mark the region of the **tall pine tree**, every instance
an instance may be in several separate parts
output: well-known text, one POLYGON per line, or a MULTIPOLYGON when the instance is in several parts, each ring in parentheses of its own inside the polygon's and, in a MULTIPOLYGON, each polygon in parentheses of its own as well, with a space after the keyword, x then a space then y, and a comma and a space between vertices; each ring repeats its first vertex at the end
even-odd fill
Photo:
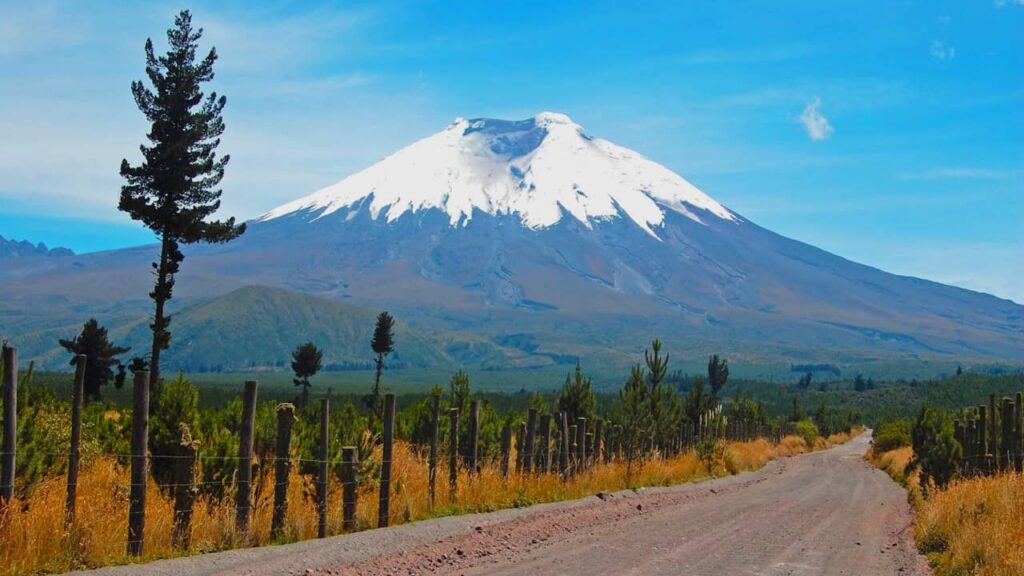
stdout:
MULTIPOLYGON (((113 369, 116 365, 122 373, 121 364, 116 357, 129 351, 130 347, 115 346, 109 341, 107 329, 98 325, 97 319, 90 319, 83 326, 81 333, 73 339, 60 339, 59 344, 73 355, 84 354, 86 358, 86 366, 84 376, 84 399, 88 401, 93 400, 97 401, 101 400, 101 388, 115 377, 113 369)), ((117 380, 118 388, 123 381, 123 375, 117 380)), ((71 363, 76 362, 73 356, 71 363)))
POLYGON ((596 417, 596 397, 592 389, 592 381, 591 377, 583 375, 579 360, 576 365, 574 375, 567 374, 566 379, 558 399, 558 411, 566 413, 569 422, 575 422, 578 417, 585 417, 592 422, 596 417))
POLYGON ((648 437, 651 426, 650 400, 648 387, 644 380, 644 369, 638 364, 631 369, 630 376, 619 393, 619 411, 624 433, 623 442, 626 451, 627 465, 627 481, 631 480, 632 469, 634 460, 641 456, 644 442, 648 437))
POLYGON ((244 233, 245 223, 236 225, 233 217, 222 221, 208 220, 220 207, 221 190, 217 188, 222 179, 229 156, 218 157, 216 151, 225 128, 221 114, 227 100, 214 92, 205 97, 200 85, 213 79, 217 52, 212 48, 205 58, 197 62, 196 53, 203 29, 192 29, 190 13, 186 10, 179 13, 167 35, 169 48, 165 55, 156 57, 151 39, 146 41, 146 74, 153 88, 140 81, 133 82, 131 87, 136 104, 151 125, 147 138, 150 143, 139 146, 144 161, 136 167, 123 160, 119 171, 125 182, 121 190, 119 208, 152 230, 160 240, 160 259, 152 264, 157 279, 150 295, 156 305, 151 327, 153 335, 150 358, 151 398, 159 398, 160 353, 170 345, 170 316, 165 310, 166 303, 172 298, 175 276, 184 258, 180 245, 203 242, 224 243, 244 233))
POLYGON ((713 406, 713 400, 705 391, 705 380, 700 376, 696 377, 692 386, 683 401, 683 410, 687 419, 696 426, 701 422, 701 417, 707 413, 713 406))
POLYGON ((652 342, 651 350, 645 350, 645 363, 647 367, 647 378, 649 386, 648 394, 651 416, 651 444, 653 448, 664 449, 676 421, 679 408, 678 399, 673 388, 664 382, 668 367, 669 355, 661 356, 662 343, 657 339, 652 342))
POLYGON ((370 404, 372 408, 376 409, 380 396, 380 380, 384 366, 384 358, 394 350, 394 336, 393 331, 395 320, 388 312, 384 311, 378 315, 371 343, 371 348, 376 355, 375 360, 376 376, 374 386, 371 395, 370 404))
POLYGON ((298 346, 292 354, 291 367, 295 376, 293 380, 294 385, 301 388, 300 409, 305 409, 308 405, 309 400, 310 378, 316 374, 322 368, 322 351, 312 342, 307 342, 298 346))
POLYGON ((708 382, 711 388, 712 396, 716 404, 719 399, 719 393, 726 384, 729 376, 729 369, 727 360, 718 358, 720 357, 716 354, 709 357, 708 368, 708 382))

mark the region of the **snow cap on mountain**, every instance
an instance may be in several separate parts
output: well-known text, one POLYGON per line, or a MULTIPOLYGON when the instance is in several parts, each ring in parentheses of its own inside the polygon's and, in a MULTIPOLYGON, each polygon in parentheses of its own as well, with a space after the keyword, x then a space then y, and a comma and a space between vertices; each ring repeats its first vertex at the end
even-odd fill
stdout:
POLYGON ((335 184, 264 214, 259 220, 269 220, 297 212, 310 213, 315 220, 345 209, 350 216, 372 195, 369 211, 375 219, 383 212, 390 223, 406 213, 430 209, 444 210, 453 226, 466 225, 476 210, 489 214, 516 215, 526 227, 535 229, 553 226, 567 214, 589 227, 596 221, 626 216, 655 238, 668 208, 699 222, 705 215, 735 221, 737 216, 677 174, 631 150, 585 134, 584 129, 564 114, 544 111, 533 118, 518 121, 458 118, 442 131, 410 145, 375 164, 335 184))

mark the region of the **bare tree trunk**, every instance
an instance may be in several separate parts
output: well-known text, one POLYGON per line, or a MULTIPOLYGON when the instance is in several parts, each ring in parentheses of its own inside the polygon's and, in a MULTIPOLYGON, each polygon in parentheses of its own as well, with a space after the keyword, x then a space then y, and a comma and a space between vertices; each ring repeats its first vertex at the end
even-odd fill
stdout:
POLYGON ((238 464, 236 476, 236 530, 245 538, 247 537, 251 507, 252 461, 255 418, 258 385, 256 381, 246 381, 244 387, 242 417, 239 435, 238 464))
POLYGON ((455 407, 449 409, 450 424, 449 443, 449 499, 453 504, 456 498, 457 482, 458 447, 459 409, 455 407))
POLYGON ((328 398, 324 398, 321 403, 320 424, 320 434, 318 448, 318 473, 316 494, 318 517, 318 538, 325 538, 327 532, 328 510, 329 466, 329 445, 330 441, 329 432, 330 404, 328 398))
POLYGON ((151 403, 158 401, 161 390, 160 385, 160 357, 165 343, 169 342, 169 334, 167 330, 169 319, 165 315, 165 303, 171 296, 173 285, 173 277, 169 270, 169 260, 170 240, 164 233, 161 243, 161 254, 157 269, 157 280, 153 291, 150 295, 155 301, 155 310, 153 323, 151 327, 153 334, 149 370, 151 403))
POLYGON ((395 395, 389 392, 385 397, 384 406, 384 422, 382 456, 382 462, 380 474, 379 504, 378 515, 378 527, 385 527, 389 526, 390 495, 393 446, 393 441, 395 410, 395 395))
POLYGON ((131 461, 129 497, 128 533, 127 552, 129 556, 140 556, 143 551, 143 546, 148 468, 147 454, 149 411, 149 385, 151 381, 145 371, 135 373, 134 383, 131 444, 131 461))
POLYGON ((74 382, 72 405, 72 420, 67 479, 65 514, 65 524, 70 525, 74 523, 76 504, 80 454, 82 409, 84 392, 84 380, 87 358, 84 354, 78 354, 75 360, 76 368, 74 382))

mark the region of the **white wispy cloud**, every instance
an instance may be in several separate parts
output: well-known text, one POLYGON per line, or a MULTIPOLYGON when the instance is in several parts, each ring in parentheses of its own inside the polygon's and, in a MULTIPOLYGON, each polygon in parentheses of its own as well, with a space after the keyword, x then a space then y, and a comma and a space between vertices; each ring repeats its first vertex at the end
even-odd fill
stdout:
POLYGON ((944 60, 953 59, 956 55, 955 47, 947 46, 942 42, 938 40, 933 40, 930 46, 930 53, 933 58, 940 60, 944 60))
POLYGON ((816 97, 813 101, 804 108, 798 119, 799 123, 803 125, 808 135, 812 140, 817 141, 826 139, 833 133, 833 127, 825 116, 820 111, 821 99, 816 97))
MULTIPOLYGON (((225 118, 228 128, 220 151, 232 156, 223 185, 225 192, 221 215, 250 218, 278 204, 331 183, 371 163, 449 119, 448 113, 438 119, 432 95, 424 90, 393 93, 378 87, 378 75, 356 66, 331 65, 327 74, 323 65, 369 45, 364 27, 376 17, 370 10, 310 14, 281 18, 200 7, 195 22, 206 30, 200 49, 218 48, 217 78, 206 88, 228 96, 225 118)), ((143 41, 152 36, 158 51, 164 50, 163 34, 175 12, 138 15, 133 12, 95 15, 88 8, 47 9, 46 0, 13 13, 13 22, 0 17, 0 186, 0 212, 78 218, 107 223, 127 220, 116 208, 121 182, 117 169, 122 157, 139 162, 138 146, 148 129, 143 116, 136 110, 127 85, 143 76, 143 41), (70 43, 78 47, 76 59, 49 56, 50 41, 28 42, 6 34, 21 27, 45 29, 49 34, 76 27, 80 35, 54 44, 61 51, 70 43)))
POLYGON ((904 180, 938 180, 961 179, 978 179, 991 180, 1004 179, 1009 177, 1013 174, 1008 171, 1004 170, 970 167, 946 167, 944 168, 938 168, 917 172, 912 172, 900 174, 900 178, 904 180))
POLYGON ((994 0, 994 3, 997 8, 1002 8, 1009 5, 1024 6, 1024 0, 994 0))

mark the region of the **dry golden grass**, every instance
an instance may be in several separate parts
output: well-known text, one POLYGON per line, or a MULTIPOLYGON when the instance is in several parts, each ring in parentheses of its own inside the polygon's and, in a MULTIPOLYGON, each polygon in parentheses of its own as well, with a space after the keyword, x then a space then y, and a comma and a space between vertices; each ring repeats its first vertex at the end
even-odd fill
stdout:
POLYGON ((877 454, 874 450, 869 450, 867 457, 875 466, 883 470, 898 483, 907 488, 909 501, 915 506, 920 497, 919 477, 915 474, 908 475, 905 471, 906 466, 913 456, 913 450, 907 446, 877 454))
MULTIPOLYGON (((437 516, 493 510, 582 497, 600 492, 645 486, 664 486, 757 469, 772 459, 809 451, 805 441, 792 435, 776 446, 765 440, 728 443, 710 473, 691 451, 671 459, 651 459, 634 465, 632 477, 627 483, 626 462, 616 461, 592 469, 565 482, 554 474, 502 478, 498 465, 487 465, 478 476, 460 470, 454 502, 449 495, 446 463, 438 466, 437 503, 432 511, 429 504, 427 461, 407 443, 395 443, 389 522, 396 524, 437 516)), ((71 528, 64 528, 65 476, 51 476, 35 486, 27 500, 13 500, 6 526, 0 527, 0 574, 35 574, 129 562, 126 552, 129 471, 110 457, 93 458, 80 472, 76 521, 71 528)), ((274 482, 269 469, 254 488, 255 501, 249 538, 244 540, 234 532, 234 502, 231 497, 219 502, 199 499, 194 512, 191 553, 269 544, 274 482)), ((149 479, 143 561, 183 554, 172 547, 173 502, 149 479)), ((281 541, 294 541, 316 537, 317 524, 312 480, 293 471, 290 483, 286 534, 281 541)), ((357 517, 360 529, 376 526, 379 493, 375 482, 365 484, 358 494, 357 517)), ((329 534, 341 533, 341 486, 333 480, 329 495, 329 534)), ((850 438, 845 434, 820 441, 815 448, 823 448, 850 438)), ((380 459, 380 448, 373 457, 380 459)))
POLYGON ((922 498, 917 474, 907 475, 903 470, 914 454, 909 446, 878 454, 869 451, 868 459, 908 489, 909 499, 916 511, 915 537, 919 549, 928 556, 931 565, 937 576, 1019 576, 1024 574, 1024 476, 1013 473, 955 481, 943 490, 932 489, 928 498, 922 498))
POLYGON ((944 490, 935 492, 918 507, 915 535, 920 549, 927 554, 938 576, 962 575, 1019 576, 1024 574, 1024 476, 1013 472, 990 477, 973 478, 954 482, 944 490))

